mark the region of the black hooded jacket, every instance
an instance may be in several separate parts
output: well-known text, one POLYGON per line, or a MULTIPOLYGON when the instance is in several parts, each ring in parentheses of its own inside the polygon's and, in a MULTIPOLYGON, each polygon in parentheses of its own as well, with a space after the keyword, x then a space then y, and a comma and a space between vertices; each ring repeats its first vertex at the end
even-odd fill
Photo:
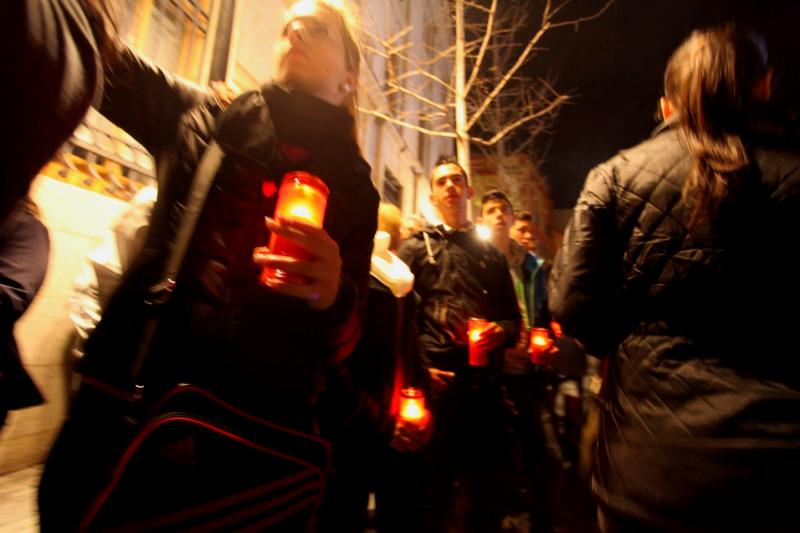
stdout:
POLYGON ((414 288, 421 298, 417 322, 419 348, 423 361, 435 368, 445 370, 459 370, 467 366, 467 322, 470 317, 482 318, 498 323, 506 333, 506 347, 513 346, 517 339, 521 318, 519 306, 506 260, 500 251, 477 236, 474 226, 463 230, 447 231, 441 226, 420 231, 399 246, 398 256, 407 263, 415 277, 414 288))

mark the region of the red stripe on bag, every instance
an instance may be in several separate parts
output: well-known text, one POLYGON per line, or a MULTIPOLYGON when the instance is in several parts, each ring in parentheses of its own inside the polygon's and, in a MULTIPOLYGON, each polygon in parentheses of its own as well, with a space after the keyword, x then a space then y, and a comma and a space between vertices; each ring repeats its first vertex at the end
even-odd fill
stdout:
MULTIPOLYGON (((211 501, 167 515, 111 529, 109 531, 120 533, 145 531, 192 519, 205 514, 209 514, 249 499, 257 497, 292 484, 314 474, 306 470, 299 473, 259 487, 220 499, 211 501)), ((305 487, 317 488, 321 486, 318 480, 301 485, 301 489, 305 487)))
POLYGON ((83 532, 88 530, 115 488, 124 473, 128 463, 138 448, 148 435, 163 425, 168 423, 181 422, 196 425, 225 436, 230 439, 267 454, 275 456, 304 467, 312 471, 318 476, 320 484, 324 483, 324 475, 321 469, 314 465, 273 449, 260 445, 242 437, 203 421, 183 415, 153 419, 147 424, 133 440, 126 449, 117 464, 109 484, 103 489, 90 506, 77 531, 83 532))
MULTIPOLYGON (((257 523, 239 530, 239 533, 250 532, 257 532, 264 531, 266 528, 276 524, 281 521, 304 508, 316 504, 313 497, 302 501, 269 518, 257 523)), ((317 512, 315 510, 311 512, 317 512)))
MULTIPOLYGON (((286 503, 309 491, 320 487, 320 483, 309 483, 291 491, 279 497, 267 501, 255 506, 241 510, 213 521, 203 524, 203 526, 188 529, 187 532, 197 531, 218 530, 231 525, 235 522, 239 522, 245 519, 250 518, 263 512, 286 503)), ((267 520, 271 521, 279 516, 284 515, 285 510, 271 516, 267 520)), ((314 501, 318 500, 318 496, 312 495, 307 497, 304 501, 310 500, 314 501)), ((293 506, 286 509, 291 509, 293 506)))

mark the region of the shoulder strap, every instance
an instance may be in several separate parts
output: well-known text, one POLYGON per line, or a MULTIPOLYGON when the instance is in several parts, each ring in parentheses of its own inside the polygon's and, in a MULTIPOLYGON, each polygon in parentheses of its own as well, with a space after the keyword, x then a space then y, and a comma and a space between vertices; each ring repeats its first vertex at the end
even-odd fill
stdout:
MULTIPOLYGON (((223 152, 216 141, 212 139, 204 152, 194 175, 187 202, 176 237, 166 264, 161 281, 155 286, 151 288, 145 300, 146 304, 160 306, 167 302, 174 291, 176 278, 185 258, 191 240, 214 178, 222 160, 223 152)), ((138 381, 139 375, 148 357, 152 343, 154 339, 161 313, 156 312, 146 325, 144 329, 140 345, 132 365, 130 374, 133 385, 138 381)), ((136 385, 137 391, 141 389, 140 385, 136 385)))
POLYGON ((221 163, 223 153, 217 142, 212 139, 204 152, 196 170, 181 223, 165 269, 164 279, 174 281, 182 265, 206 199, 215 175, 221 163))

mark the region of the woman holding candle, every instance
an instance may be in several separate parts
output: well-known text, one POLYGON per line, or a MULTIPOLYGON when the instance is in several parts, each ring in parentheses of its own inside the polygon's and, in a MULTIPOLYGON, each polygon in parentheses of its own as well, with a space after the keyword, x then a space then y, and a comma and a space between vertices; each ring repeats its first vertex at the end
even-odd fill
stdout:
POLYGON ((593 486, 601 507, 601 527, 607 531, 797 531, 800 527, 793 487, 800 475, 800 366, 794 353, 799 316, 796 305, 800 292, 793 247, 800 225, 800 157, 796 143, 776 121, 768 119, 771 78, 765 43, 759 36, 727 27, 694 32, 673 54, 665 71, 664 122, 651 139, 618 155, 589 173, 551 277, 550 308, 566 333, 579 339, 591 353, 609 356, 606 401, 602 414, 593 486), (753 243, 759 244, 755 261, 753 243))
POLYGON ((144 145, 157 159, 159 193, 146 242, 86 346, 83 368, 84 383, 45 469, 40 492, 41 526, 66 529, 80 517, 92 496, 106 484, 113 459, 101 443, 108 438, 92 421, 104 397, 86 383, 97 381, 112 385, 124 379, 139 338, 132 338, 131 312, 159 279, 177 231, 191 182, 204 148, 213 137, 224 152, 166 310, 141 375, 150 392, 166 389, 178 382, 195 383, 258 416, 308 432, 314 431, 314 402, 329 370, 350 353, 359 335, 359 311, 366 293, 378 201, 368 166, 360 155, 354 114, 360 55, 348 20, 339 9, 325 2, 301 2, 291 8, 275 51, 275 84, 240 95, 222 112, 218 102, 124 49, 111 78, 101 111, 144 145), (324 222, 318 212, 310 220, 275 210, 284 175, 302 171, 328 189, 324 222), (266 247, 271 234, 302 248, 307 254, 300 258, 274 254, 266 247), (265 268, 292 276, 262 275, 265 268))

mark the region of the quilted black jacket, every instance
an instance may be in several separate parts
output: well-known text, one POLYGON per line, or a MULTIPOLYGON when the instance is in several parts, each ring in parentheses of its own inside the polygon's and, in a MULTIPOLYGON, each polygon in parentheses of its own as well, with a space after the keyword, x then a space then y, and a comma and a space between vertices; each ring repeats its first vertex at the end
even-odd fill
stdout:
POLYGON ((738 185, 732 188, 728 200, 706 221, 689 230, 690 209, 680 191, 692 163, 676 129, 665 126, 650 139, 600 165, 589 174, 554 267, 550 283, 550 308, 567 333, 580 339, 591 353, 610 355, 607 397, 599 437, 594 488, 602 504, 610 509, 673 530, 797 527, 798 519, 793 508, 796 482, 800 475, 800 365, 795 334, 799 323, 800 282, 794 258, 800 219, 800 156, 787 140, 760 138, 752 141, 752 166, 738 185))

